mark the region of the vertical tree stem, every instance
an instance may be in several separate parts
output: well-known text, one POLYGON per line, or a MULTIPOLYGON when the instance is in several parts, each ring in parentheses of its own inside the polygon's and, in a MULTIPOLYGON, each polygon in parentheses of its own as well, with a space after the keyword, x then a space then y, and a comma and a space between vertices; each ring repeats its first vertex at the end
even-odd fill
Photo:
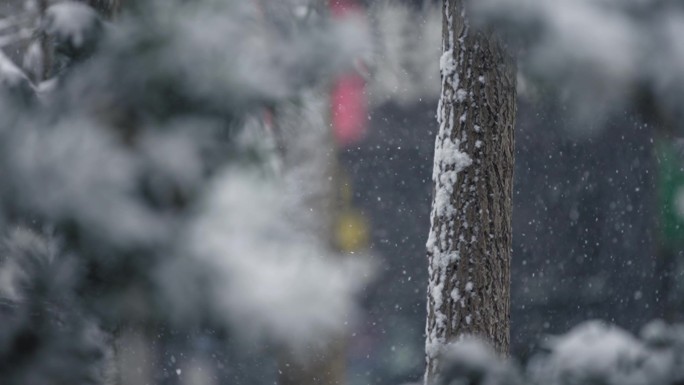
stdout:
POLYGON ((509 342, 510 300, 511 208, 514 156, 514 126, 516 111, 516 73, 514 63, 491 35, 474 30, 469 25, 463 0, 443 0, 443 53, 440 63, 442 88, 438 111, 439 132, 436 139, 433 178, 434 193, 427 250, 429 273, 426 334, 426 383, 432 383, 439 369, 438 357, 445 344, 465 334, 477 335, 489 341, 502 354, 507 354, 509 342))

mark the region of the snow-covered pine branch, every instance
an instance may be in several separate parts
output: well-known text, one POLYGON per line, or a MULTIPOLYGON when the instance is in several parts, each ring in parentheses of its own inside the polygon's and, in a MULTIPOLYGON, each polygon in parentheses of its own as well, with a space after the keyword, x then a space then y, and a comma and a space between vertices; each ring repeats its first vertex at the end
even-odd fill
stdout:
MULTIPOLYGON (((14 343, 16 329, 4 328, 0 336, 0 351, 6 359, 0 367, 3 384, 35 384, 48 377, 57 383, 82 384, 92 380, 72 377, 93 367, 71 357, 89 346, 73 334, 87 333, 91 321, 108 332, 135 329, 144 337, 158 325, 190 333, 199 325, 208 325, 226 335, 251 342, 267 340, 269 345, 302 351, 347 327, 356 309, 355 294, 366 280, 364 264, 332 259, 328 249, 290 225, 293 213, 306 210, 298 199, 282 200, 283 182, 274 177, 259 146, 251 146, 237 139, 246 122, 260 121, 272 107, 298 98, 303 92, 350 65, 364 50, 365 32, 357 20, 281 23, 276 31, 251 2, 157 0, 139 4, 105 29, 92 11, 79 4, 61 2, 48 9, 45 30, 57 45, 49 48, 72 57, 93 42, 84 60, 66 61, 64 70, 53 73, 58 81, 39 98, 27 76, 4 56, 0 62, 0 175, 0 223, 3 231, 16 227, 31 227, 38 238, 47 237, 59 244, 59 254, 78 263, 63 265, 69 279, 52 290, 55 299, 65 295, 75 304, 64 312, 75 320, 63 331, 49 323, 27 324, 41 348, 21 357, 24 366, 8 365, 22 353, 14 343), (30 96, 23 106, 13 102, 23 88, 30 96), (42 354, 53 354, 60 363, 43 359, 42 354)), ((0 316, 20 319, 36 304, 10 290, 11 304, 0 316)), ((13 276, 35 275, 36 282, 49 283, 48 275, 29 272, 13 276)), ((39 303, 55 307, 51 296, 39 303)), ((2 260, 12 260, 10 253, 3 253, 2 260)))
POLYGON ((375 106, 390 102, 402 105, 414 104, 420 101, 436 101, 439 97, 439 72, 440 42, 442 30, 442 21, 440 9, 434 5, 417 12, 401 2, 380 1, 371 7, 369 13, 373 28, 374 50, 370 60, 370 75, 368 81, 369 102, 375 106))

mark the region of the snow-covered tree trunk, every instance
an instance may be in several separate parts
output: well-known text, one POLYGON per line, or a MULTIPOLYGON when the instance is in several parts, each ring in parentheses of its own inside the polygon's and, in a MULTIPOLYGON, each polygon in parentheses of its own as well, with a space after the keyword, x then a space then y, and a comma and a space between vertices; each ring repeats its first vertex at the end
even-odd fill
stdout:
POLYGON ((469 27, 463 0, 443 0, 443 54, 440 61, 442 88, 438 111, 439 131, 436 138, 433 177, 434 192, 427 252, 429 263, 429 275, 426 353, 427 363, 425 382, 432 383, 438 370, 438 356, 444 344, 466 334, 474 334, 486 339, 500 352, 506 354, 509 345, 511 228, 511 204, 514 152, 514 124, 516 111, 515 64, 491 35, 469 27))

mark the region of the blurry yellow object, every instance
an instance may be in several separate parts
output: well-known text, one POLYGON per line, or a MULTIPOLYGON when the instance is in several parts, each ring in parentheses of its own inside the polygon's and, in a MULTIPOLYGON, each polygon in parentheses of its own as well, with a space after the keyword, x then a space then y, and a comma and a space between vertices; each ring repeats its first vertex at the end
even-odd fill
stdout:
POLYGON ((347 252, 351 252, 358 251, 367 247, 369 236, 369 226, 364 216, 359 211, 352 209, 347 209, 339 213, 334 230, 335 242, 340 251, 347 252))

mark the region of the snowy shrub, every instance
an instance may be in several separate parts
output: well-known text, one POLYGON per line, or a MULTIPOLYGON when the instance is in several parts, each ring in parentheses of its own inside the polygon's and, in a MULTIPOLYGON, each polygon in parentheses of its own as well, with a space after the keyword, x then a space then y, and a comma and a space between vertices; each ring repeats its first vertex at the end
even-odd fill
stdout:
POLYGON ((641 109, 638 98, 651 99, 661 113, 676 121, 681 119, 680 101, 682 97, 684 54, 680 40, 684 27, 684 15, 679 1, 601 0, 562 0, 551 2, 540 0, 483 0, 471 2, 473 17, 480 23, 499 32, 520 54, 518 59, 523 81, 517 87, 532 100, 547 97, 549 91, 555 92, 570 113, 564 118, 577 122, 577 128, 589 131, 594 127, 600 128, 611 112, 622 111, 627 107, 641 109))
POLYGON ((515 366, 500 358, 497 353, 482 341, 472 336, 464 336, 457 342, 451 343, 445 346, 440 354, 441 371, 436 383, 444 385, 515 385, 522 384, 520 376, 515 366))
POLYGON ((399 2, 380 1, 370 10, 374 21, 373 35, 375 43, 371 63, 371 72, 369 84, 369 100, 372 105, 380 105, 384 103, 393 102, 401 105, 414 104, 422 100, 436 101, 439 96, 439 68, 440 46, 442 26, 441 9, 435 6, 429 6, 423 12, 418 12, 399 2))
POLYGON ((590 321, 574 328, 565 335, 554 337, 549 344, 550 351, 548 355, 534 357, 533 366, 538 373, 534 373, 538 383, 544 383, 562 385, 585 384, 645 384, 649 378, 645 364, 648 352, 640 341, 622 329, 596 321, 590 321))
MULTIPOLYGON (((137 2, 109 24, 83 3, 57 2, 45 11, 39 28, 50 48, 44 52, 38 39, 27 51, 51 78, 44 84, 34 84, 6 56, 0 56, 0 224, 6 237, 0 250, 0 377, 3 384, 75 384, 102 383, 111 377, 115 359, 126 363, 127 357, 112 357, 113 337, 132 329, 152 339, 156 329, 170 329, 187 334, 200 327, 211 327, 221 335, 302 352, 340 334, 353 319, 356 308, 354 296, 368 278, 364 262, 335 258, 326 243, 292 226, 305 198, 280 196, 287 181, 273 169, 264 143, 273 139, 263 117, 281 104, 296 102, 302 94, 349 65, 364 51, 364 30, 358 21, 300 20, 285 12, 267 13, 250 2, 206 0, 198 1, 162 0, 137 2), (247 130, 256 141, 241 140, 247 130)), ((118 381, 127 382, 128 373, 118 373, 118 381)), ((315 186, 316 181, 300 180, 298 184, 315 186)))
POLYGON ((440 356, 441 373, 436 384, 473 385, 535 384, 544 385, 664 385, 679 384, 684 378, 684 325, 668 325, 658 320, 645 325, 638 338, 618 327, 601 321, 588 321, 577 326, 565 334, 551 337, 544 349, 532 356, 523 372, 512 359, 503 359, 485 343, 475 338, 467 337, 445 346, 440 356))

